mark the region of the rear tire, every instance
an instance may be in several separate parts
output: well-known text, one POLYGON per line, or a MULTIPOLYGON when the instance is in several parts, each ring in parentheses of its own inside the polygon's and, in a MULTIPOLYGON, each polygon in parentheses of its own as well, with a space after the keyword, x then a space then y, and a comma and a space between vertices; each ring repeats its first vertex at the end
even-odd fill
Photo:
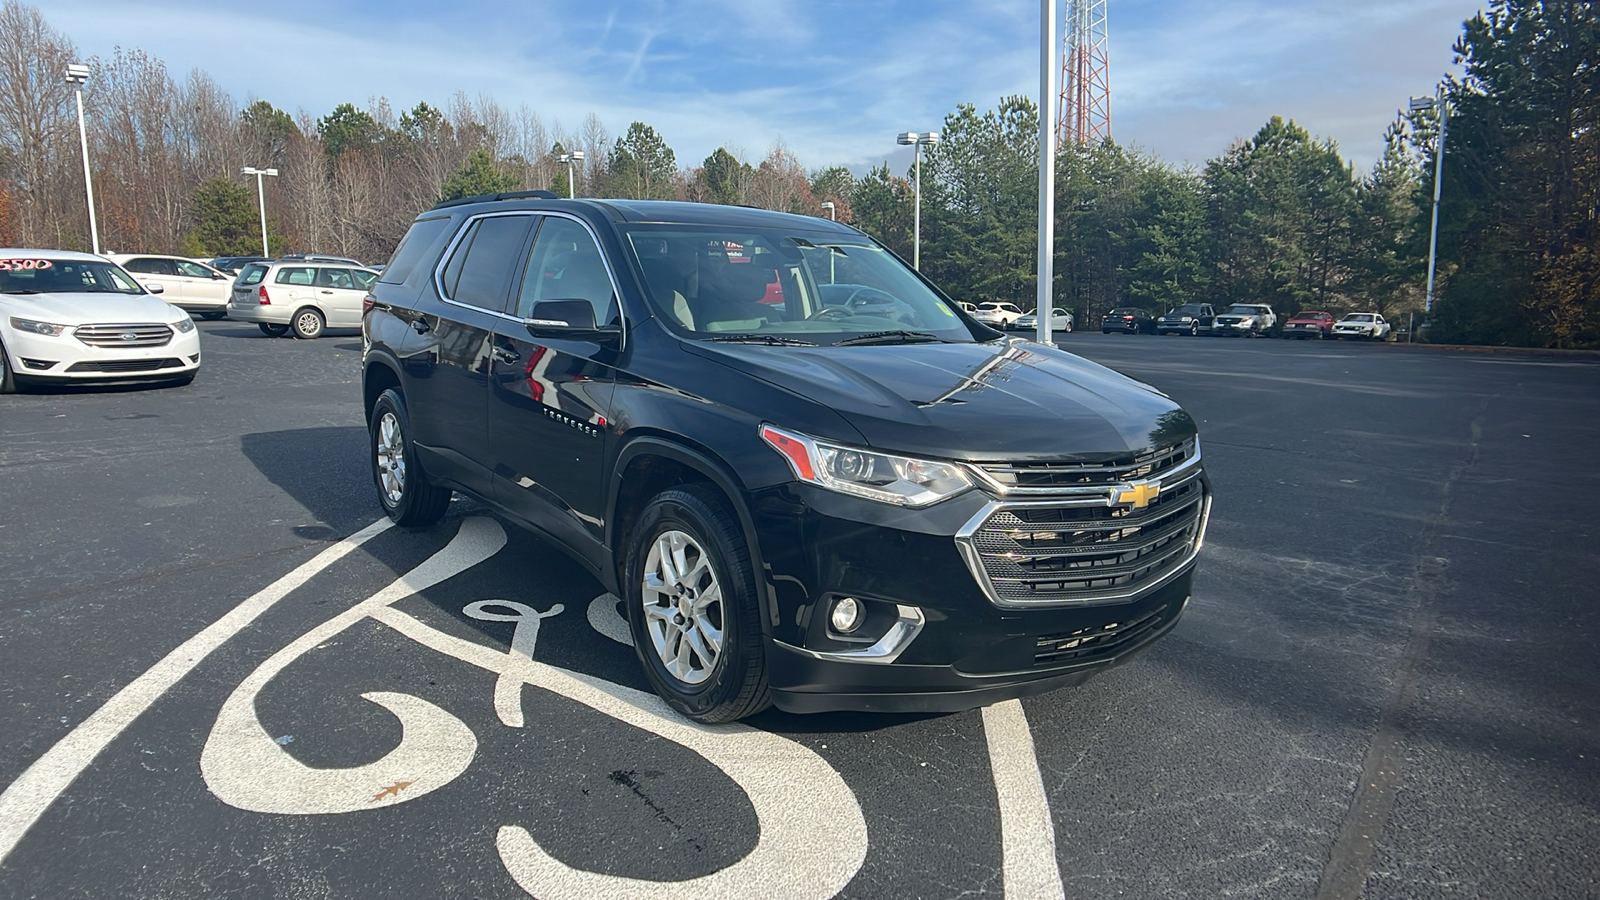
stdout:
POLYGON ((417 460, 414 445, 409 441, 410 425, 404 399, 396 390, 388 389, 383 392, 374 404, 369 426, 369 460, 381 503, 387 515, 398 525, 409 527, 431 525, 444 515, 452 496, 452 490, 431 484, 424 469, 417 460))
POLYGON ((269 337, 281 337, 289 332, 289 325, 260 323, 258 327, 263 334, 269 337))
POLYGON ((321 335, 325 327, 325 319, 319 311, 311 308, 305 308, 296 312, 292 320, 292 329, 297 339, 315 339, 321 335))
POLYGON ((624 576, 628 618, 637 654, 653 688, 673 708, 690 719, 707 724, 726 723, 749 716, 769 706, 767 669, 753 567, 743 532, 721 493, 708 484, 688 484, 662 492, 645 507, 632 534, 624 576))
POLYGON ((224 318, 226 314, 224 311, 212 311, 201 313, 202 318, 209 320, 220 320, 224 318))

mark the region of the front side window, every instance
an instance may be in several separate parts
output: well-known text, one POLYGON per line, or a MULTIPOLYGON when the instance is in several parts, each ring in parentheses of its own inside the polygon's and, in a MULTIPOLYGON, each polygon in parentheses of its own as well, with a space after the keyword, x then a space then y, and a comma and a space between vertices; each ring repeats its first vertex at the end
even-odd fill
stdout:
POLYGON ((584 227, 575 221, 551 216, 540 226, 523 278, 515 311, 518 318, 532 318, 534 306, 541 302, 557 300, 584 300, 593 307, 595 325, 605 326, 618 317, 615 292, 603 258, 593 239, 584 227))
POLYGON ((820 344, 920 341, 975 341, 956 309, 885 249, 865 238, 842 237, 833 233, 795 234, 775 230, 677 225, 638 225, 624 228, 625 243, 635 257, 657 315, 695 339, 820 344))

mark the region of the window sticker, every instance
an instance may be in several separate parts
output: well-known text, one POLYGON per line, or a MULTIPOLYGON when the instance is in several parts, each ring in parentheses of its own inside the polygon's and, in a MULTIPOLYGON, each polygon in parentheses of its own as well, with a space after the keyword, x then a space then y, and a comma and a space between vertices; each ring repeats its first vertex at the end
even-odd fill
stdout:
POLYGON ((54 264, 51 260, 39 258, 14 258, 10 259, 0 259, 0 271, 46 270, 52 268, 54 264))

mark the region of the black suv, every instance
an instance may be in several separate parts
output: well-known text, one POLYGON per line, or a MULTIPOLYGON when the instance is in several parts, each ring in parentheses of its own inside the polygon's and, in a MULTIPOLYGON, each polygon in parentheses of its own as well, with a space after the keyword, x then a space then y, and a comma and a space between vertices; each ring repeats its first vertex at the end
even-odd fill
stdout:
POLYGON ((456 200, 419 215, 367 299, 363 382, 373 469, 383 507, 401 525, 425 525, 442 517, 453 490, 469 495, 560 545, 623 600, 639 657, 651 683, 674 708, 703 723, 734 720, 774 704, 784 710, 954 711, 1076 683, 1148 646, 1174 626, 1185 607, 1210 505, 1194 420, 1159 391, 1065 352, 1009 337, 976 322, 900 259, 859 231, 827 220, 727 206, 617 200, 563 200, 538 193, 456 200))

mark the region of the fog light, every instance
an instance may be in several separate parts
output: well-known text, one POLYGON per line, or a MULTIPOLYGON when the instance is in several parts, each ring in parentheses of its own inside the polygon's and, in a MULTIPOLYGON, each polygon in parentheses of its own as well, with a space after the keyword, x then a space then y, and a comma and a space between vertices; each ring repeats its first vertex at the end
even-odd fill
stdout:
POLYGON ((848 634, 856 630, 860 625, 863 619, 863 608, 861 603, 854 598, 846 597, 838 600, 834 603, 830 615, 830 625, 833 631, 840 634, 848 634))

